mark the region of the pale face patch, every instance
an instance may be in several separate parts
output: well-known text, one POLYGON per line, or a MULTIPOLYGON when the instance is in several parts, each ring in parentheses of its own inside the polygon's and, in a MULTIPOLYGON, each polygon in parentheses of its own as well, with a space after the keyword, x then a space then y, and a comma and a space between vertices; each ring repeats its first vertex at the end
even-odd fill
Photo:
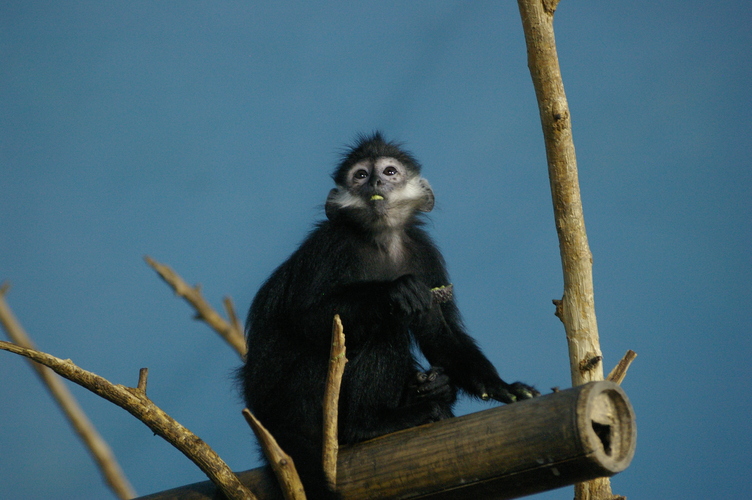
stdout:
MULTIPOLYGON (((335 215, 337 210, 355 210, 359 212, 358 218, 364 226, 374 230, 401 229, 417 211, 429 212, 433 207, 434 201, 433 193, 427 180, 419 176, 393 157, 380 157, 375 160, 367 159, 354 164, 348 171, 345 186, 339 185, 330 192, 326 205, 327 215, 331 218, 335 215)), ((394 249, 399 245, 394 241, 385 245, 394 249)))
POLYGON ((380 157, 374 161, 369 159, 361 161, 352 166, 348 172, 347 179, 347 186, 350 190, 364 188, 362 187, 369 186, 374 190, 376 195, 380 196, 405 183, 409 176, 407 169, 403 164, 394 158, 388 157, 380 157))

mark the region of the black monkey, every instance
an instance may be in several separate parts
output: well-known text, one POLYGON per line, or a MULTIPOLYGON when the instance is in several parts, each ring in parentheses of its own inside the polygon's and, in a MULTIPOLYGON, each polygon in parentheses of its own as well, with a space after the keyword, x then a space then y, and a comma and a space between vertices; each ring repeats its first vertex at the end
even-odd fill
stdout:
POLYGON ((327 370, 333 316, 340 313, 346 337, 348 361, 344 374, 339 405, 339 439, 345 445, 399 430, 451 417, 457 388, 472 396, 509 403, 539 395, 535 389, 522 383, 506 384, 463 327, 459 312, 452 300, 441 303, 432 297, 431 289, 450 284, 442 256, 421 225, 420 213, 432 210, 435 198, 429 183, 420 176, 420 165, 411 155, 378 134, 363 137, 346 153, 333 175, 336 187, 329 192, 325 207, 327 220, 319 223, 290 258, 274 271, 258 292, 250 308, 246 325, 248 348, 247 361, 240 373, 247 405, 294 460, 310 498, 328 498, 321 469, 322 400, 327 370), (432 367, 422 373, 411 347, 418 346, 432 367))

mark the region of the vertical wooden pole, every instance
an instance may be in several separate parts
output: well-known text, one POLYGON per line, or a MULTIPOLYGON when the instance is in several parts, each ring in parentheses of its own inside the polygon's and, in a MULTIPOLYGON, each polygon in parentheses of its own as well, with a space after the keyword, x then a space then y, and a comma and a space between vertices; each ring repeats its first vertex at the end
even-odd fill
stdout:
MULTIPOLYGON (((556 226, 559 242, 563 273, 564 289, 562 300, 556 302, 556 314, 564 324, 569 349, 571 378, 574 386, 603 379, 603 369, 594 304, 592 272, 592 255, 589 248, 585 227, 572 134, 571 119, 558 61, 552 20, 559 0, 518 0, 527 47, 528 63, 538 102, 545 144, 556 226)), ((576 500, 604 500, 613 498, 609 480, 605 478, 575 485, 576 500)))

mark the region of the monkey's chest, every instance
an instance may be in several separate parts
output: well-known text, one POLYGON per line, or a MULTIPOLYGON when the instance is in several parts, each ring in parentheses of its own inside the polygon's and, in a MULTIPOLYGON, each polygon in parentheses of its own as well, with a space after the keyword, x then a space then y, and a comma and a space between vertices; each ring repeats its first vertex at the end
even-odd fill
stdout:
POLYGON ((410 273, 410 263, 401 252, 391 253, 384 249, 376 246, 361 250, 359 254, 357 261, 353 270, 358 278, 364 281, 392 281, 406 274, 410 273))

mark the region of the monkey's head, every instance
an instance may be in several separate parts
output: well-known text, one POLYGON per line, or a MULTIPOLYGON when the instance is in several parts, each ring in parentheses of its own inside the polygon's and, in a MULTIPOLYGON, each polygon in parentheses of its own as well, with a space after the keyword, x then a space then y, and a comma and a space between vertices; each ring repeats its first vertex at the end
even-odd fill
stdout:
POLYGON ((332 220, 344 215, 372 229, 401 227, 414 216, 416 212, 430 212, 434 205, 434 195, 428 181, 420 176, 420 166, 417 160, 394 143, 385 141, 378 132, 370 136, 361 136, 355 145, 348 150, 332 176, 337 186, 330 191, 325 205, 327 217, 332 220))

